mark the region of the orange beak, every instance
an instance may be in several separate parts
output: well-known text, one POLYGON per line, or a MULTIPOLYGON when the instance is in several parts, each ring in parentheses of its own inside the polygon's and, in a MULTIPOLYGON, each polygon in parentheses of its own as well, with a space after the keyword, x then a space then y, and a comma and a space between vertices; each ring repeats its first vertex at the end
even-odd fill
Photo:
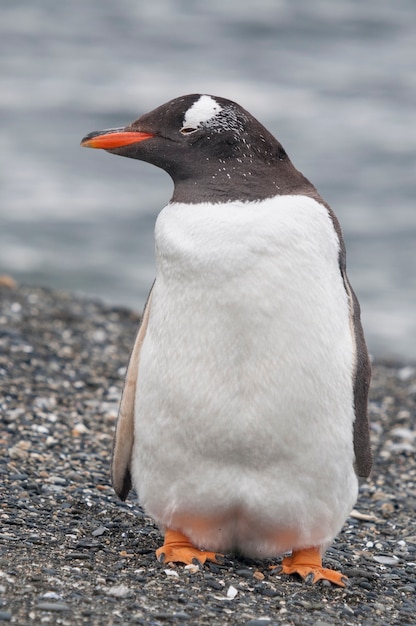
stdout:
POLYGON ((83 138, 80 145, 83 147, 105 149, 109 150, 110 149, 118 148, 143 141, 153 137, 156 135, 150 133, 135 131, 125 131, 122 129, 109 129, 102 131, 94 131, 83 138))

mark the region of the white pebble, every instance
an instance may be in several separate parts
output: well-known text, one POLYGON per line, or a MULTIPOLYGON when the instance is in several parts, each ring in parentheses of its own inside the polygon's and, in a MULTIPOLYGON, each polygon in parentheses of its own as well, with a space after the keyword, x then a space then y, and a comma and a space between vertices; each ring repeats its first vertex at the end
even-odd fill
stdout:
POLYGON ((382 555, 378 556, 374 556, 373 559, 377 562, 384 565, 392 565, 390 566, 396 565, 399 561, 399 560, 396 556, 392 555, 393 556, 387 556, 382 555))
POLYGON ((42 425, 38 424, 33 424, 32 426, 32 430, 41 434, 49 434, 49 429, 46 427, 42 425))
POLYGON ((227 591, 227 598, 232 599, 234 599, 238 593, 238 590, 233 586, 231 584, 227 591))
POLYGON ((131 593, 130 589, 125 585, 121 584, 120 585, 114 586, 110 588, 106 591, 106 595, 113 596, 111 597, 123 598, 127 597, 132 594, 131 593))
POLYGON ((40 598, 42 599, 61 600, 62 598, 63 597, 59 594, 53 591, 49 591, 51 592, 46 592, 41 595, 40 598))
POLYGON ((391 434, 394 436, 412 441, 412 440, 416 438, 416 431, 415 431, 405 428, 404 428, 399 427, 397 428, 392 429, 391 434))
POLYGON ((73 428, 72 433, 75 435, 84 434, 88 432, 89 432, 89 430, 83 423, 79 422, 80 423, 75 424, 73 428))
POLYGON ((174 577, 179 577, 179 575, 177 571, 172 569, 165 569, 164 571, 167 576, 174 577))
POLYGON ((93 341, 96 343, 103 343, 107 340, 107 336, 106 332, 102 329, 98 329, 93 332, 93 341))

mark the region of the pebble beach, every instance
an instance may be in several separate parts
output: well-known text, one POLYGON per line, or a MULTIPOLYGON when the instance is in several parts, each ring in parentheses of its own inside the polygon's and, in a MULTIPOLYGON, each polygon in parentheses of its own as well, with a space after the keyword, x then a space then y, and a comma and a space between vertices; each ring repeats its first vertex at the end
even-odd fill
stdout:
POLYGON ((128 309, 113 307, 70 293, 17 285, 5 280, 0 289, 0 622, 23 626, 47 624, 108 626, 134 624, 158 626, 173 624, 269 626, 331 626, 335 624, 369 626, 415 624, 416 614, 416 366, 410 362, 374 361, 369 410, 374 464, 371 477, 361 485, 358 501, 339 536, 324 557, 324 565, 340 570, 350 578, 346 589, 319 583, 312 587, 299 579, 272 574, 268 566, 280 562, 244 560, 228 554, 221 565, 189 566, 156 562, 154 552, 163 539, 152 520, 141 509, 133 492, 125 503, 119 501, 112 489, 109 476, 113 434, 127 362, 140 317, 128 309))

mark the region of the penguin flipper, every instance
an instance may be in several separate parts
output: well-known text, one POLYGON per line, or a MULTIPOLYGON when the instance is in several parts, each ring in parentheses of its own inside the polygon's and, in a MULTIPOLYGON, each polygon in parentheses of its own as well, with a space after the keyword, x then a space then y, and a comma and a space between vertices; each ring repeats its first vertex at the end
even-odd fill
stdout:
POLYGON ((345 587, 348 579, 340 572, 322 567, 322 561, 320 549, 316 547, 294 551, 292 555, 284 558, 282 562, 281 566, 271 566, 271 569, 278 569, 278 573, 287 574, 298 574, 308 583, 314 584, 319 580, 326 580, 341 587, 345 587))
POLYGON ((118 417, 114 439, 111 470, 112 485, 115 491, 121 500, 125 500, 132 486, 130 468, 130 463, 134 437, 134 407, 137 377, 139 364, 140 352, 147 329, 150 310, 151 297, 153 287, 152 285, 143 313, 141 321, 130 357, 120 404, 118 417))
POLYGON ((353 442, 355 461, 355 470, 358 477, 366 478, 370 474, 372 463, 368 414, 368 396, 371 377, 371 366, 360 317, 361 313, 359 302, 347 276, 346 265, 346 249, 339 222, 329 205, 321 200, 327 208, 339 241, 339 268, 349 302, 350 324, 353 343, 355 350, 355 366, 353 374, 353 392, 355 419, 353 426, 353 442))
POLYGON ((355 459, 355 468, 358 476, 364 478, 368 477, 371 471, 372 461, 368 415, 367 411, 369 390, 371 375, 371 366, 360 318, 360 305, 345 273, 344 281, 350 301, 350 310, 352 331, 356 358, 353 384, 355 419, 353 427, 353 440, 355 459))

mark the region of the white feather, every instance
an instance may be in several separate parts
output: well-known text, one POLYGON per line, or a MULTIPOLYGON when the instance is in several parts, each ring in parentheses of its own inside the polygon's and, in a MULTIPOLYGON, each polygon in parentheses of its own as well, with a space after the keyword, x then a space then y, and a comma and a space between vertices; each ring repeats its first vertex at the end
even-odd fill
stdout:
POLYGON ((162 526, 182 530, 197 546, 218 551, 238 550, 253 556, 276 555, 295 548, 328 545, 341 528, 357 497, 357 482, 353 468, 353 344, 349 322, 349 302, 338 267, 339 241, 326 208, 314 200, 303 196, 279 196, 256 203, 198 204, 170 204, 161 212, 156 225, 157 272, 147 330, 141 351, 135 403, 135 435, 131 473, 143 507, 162 526))
POLYGON ((213 97, 206 95, 201 95, 199 99, 187 110, 184 117, 183 128, 198 128, 209 121, 222 110, 221 106, 213 97))

